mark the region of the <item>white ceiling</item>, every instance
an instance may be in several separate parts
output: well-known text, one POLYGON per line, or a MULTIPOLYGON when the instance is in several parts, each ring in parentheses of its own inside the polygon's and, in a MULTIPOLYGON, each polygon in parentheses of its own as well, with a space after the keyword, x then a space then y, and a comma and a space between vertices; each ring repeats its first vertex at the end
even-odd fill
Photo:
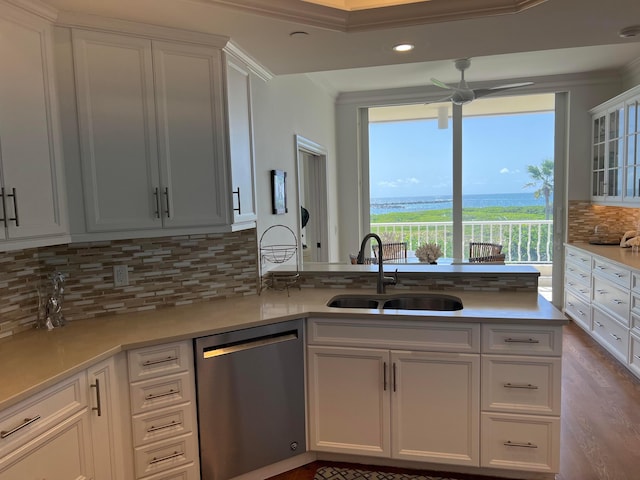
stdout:
MULTIPOLYGON (((640 36, 627 39, 619 38, 618 31, 625 26, 640 25, 640 5, 637 0, 550 0, 519 13, 448 22, 351 32, 339 31, 316 27, 297 21, 285 20, 272 14, 257 14, 209 0, 42 0, 60 11, 79 12, 228 36, 238 46, 275 75, 316 72, 311 76, 338 92, 342 92, 425 85, 432 76, 450 84, 457 82, 459 75, 450 60, 471 56, 472 64, 466 75, 468 82, 511 79, 524 79, 539 76, 621 69, 640 58, 640 36), (401 41, 416 44, 415 51, 403 54, 393 53, 391 47, 401 41), (307 35, 289 35, 295 31, 305 31, 307 35)), ((266 3, 277 6, 279 0, 254 0, 254 4, 266 3)))

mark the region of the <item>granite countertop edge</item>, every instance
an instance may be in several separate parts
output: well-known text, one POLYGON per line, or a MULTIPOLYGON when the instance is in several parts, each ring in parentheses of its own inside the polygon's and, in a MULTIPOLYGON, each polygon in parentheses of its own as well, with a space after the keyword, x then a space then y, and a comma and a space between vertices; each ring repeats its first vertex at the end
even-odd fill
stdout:
POLYGON ((35 329, 0 340, 0 363, 3 368, 3 380, 0 384, 0 411, 5 409, 52 385, 120 352, 142 347, 183 340, 290 320, 319 316, 327 318, 348 316, 353 319, 375 320, 448 321, 452 322, 515 323, 545 322, 554 325, 565 325, 568 319, 540 295, 528 292, 475 292, 450 290, 445 293, 459 296, 466 308, 457 312, 387 311, 372 309, 341 309, 326 307, 327 301, 334 296, 349 293, 365 294, 374 293, 363 289, 293 288, 289 292, 268 290, 259 295, 252 295, 147 311, 106 316, 92 319, 69 322, 66 326, 49 331, 35 329))

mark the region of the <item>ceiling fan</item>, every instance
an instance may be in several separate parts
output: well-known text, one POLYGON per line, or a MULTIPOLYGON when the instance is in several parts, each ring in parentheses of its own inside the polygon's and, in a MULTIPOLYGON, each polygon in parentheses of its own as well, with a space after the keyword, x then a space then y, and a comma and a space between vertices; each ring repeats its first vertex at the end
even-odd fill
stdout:
POLYGON ((497 86, 489 88, 477 89, 471 89, 465 80, 464 75, 465 70, 469 68, 470 64, 470 59, 459 59, 454 62, 455 68, 461 72, 461 80, 457 86, 450 86, 432 77, 431 81, 435 86, 452 91, 450 95, 433 103, 446 101, 450 101, 457 105, 463 105, 469 103, 475 99, 488 95, 509 89, 527 86, 533 84, 533 82, 524 82, 497 86))

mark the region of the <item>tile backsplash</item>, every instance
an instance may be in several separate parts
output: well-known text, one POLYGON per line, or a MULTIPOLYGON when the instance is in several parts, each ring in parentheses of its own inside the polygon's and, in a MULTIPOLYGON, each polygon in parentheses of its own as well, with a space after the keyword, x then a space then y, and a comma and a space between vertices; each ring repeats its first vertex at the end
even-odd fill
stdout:
POLYGON ((256 294, 258 273, 256 229, 251 229, 233 233, 80 243, 0 253, 0 338, 34 327, 37 319, 37 286, 47 282, 48 276, 56 270, 66 274, 63 314, 68 322, 108 314, 141 311, 240 295, 256 294), (129 286, 113 287, 113 265, 128 265, 129 286))
POLYGON ((640 208, 594 205, 587 201, 569 201, 568 210, 568 223, 567 227, 568 237, 568 242, 584 241, 588 241, 593 234, 596 225, 607 225, 609 232, 618 233, 622 236, 625 231, 635 229, 640 221, 640 208))

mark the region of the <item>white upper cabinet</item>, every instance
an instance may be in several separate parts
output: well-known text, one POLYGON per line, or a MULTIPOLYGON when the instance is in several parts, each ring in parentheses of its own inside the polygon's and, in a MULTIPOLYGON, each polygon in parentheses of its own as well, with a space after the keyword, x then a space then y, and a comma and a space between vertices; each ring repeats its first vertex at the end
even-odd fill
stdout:
POLYGON ((158 230, 160 236, 163 228, 188 229, 222 226, 230 224, 230 202, 225 158, 222 62, 220 50, 212 47, 151 40, 132 36, 74 29, 72 33, 75 70, 85 220, 87 232, 126 232, 158 230))
POLYGON ((68 242, 68 233, 59 141, 51 49, 52 43, 52 25, 45 20, 0 2, 0 62, 2 69, 0 82, 0 219, 0 250, 68 242))
POLYGON ((234 223, 234 229, 254 226, 257 218, 255 200, 255 170, 253 141, 250 76, 248 69, 231 57, 226 56, 226 90, 229 144, 229 152, 231 164, 234 223))
POLYGON ((592 110, 591 161, 592 180, 591 185, 591 193, 592 201, 599 203, 617 204, 640 203, 640 175, 638 151, 638 106, 640 102, 640 85, 606 102, 592 110))

